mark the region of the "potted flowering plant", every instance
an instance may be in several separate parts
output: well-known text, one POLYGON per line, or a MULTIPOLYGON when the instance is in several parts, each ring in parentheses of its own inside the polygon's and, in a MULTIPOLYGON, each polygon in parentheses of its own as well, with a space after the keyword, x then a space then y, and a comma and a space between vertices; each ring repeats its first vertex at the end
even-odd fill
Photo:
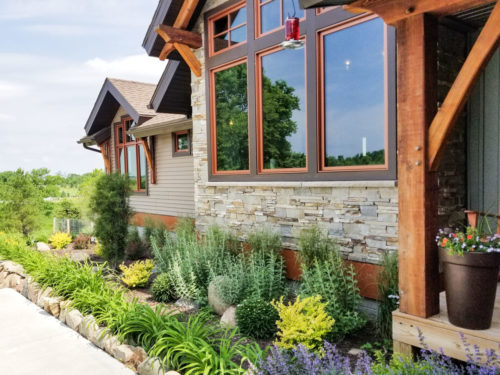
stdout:
POLYGON ((496 294, 498 270, 500 263, 500 235, 486 235, 477 228, 467 227, 465 231, 446 232, 441 230, 436 238, 439 248, 439 256, 443 269, 448 317, 451 323, 460 327, 471 329, 488 329, 491 324, 496 294))

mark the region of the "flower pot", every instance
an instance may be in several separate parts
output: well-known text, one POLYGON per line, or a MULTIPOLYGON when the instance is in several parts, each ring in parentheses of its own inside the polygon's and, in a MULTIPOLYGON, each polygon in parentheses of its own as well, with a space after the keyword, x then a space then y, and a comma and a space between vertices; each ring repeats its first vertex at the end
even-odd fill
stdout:
POLYGON ((443 270, 448 314, 449 321, 453 324, 463 328, 479 330, 488 329, 491 324, 496 294, 498 270, 500 263, 500 253, 466 253, 462 255, 450 255, 447 249, 439 247, 439 255, 443 270))

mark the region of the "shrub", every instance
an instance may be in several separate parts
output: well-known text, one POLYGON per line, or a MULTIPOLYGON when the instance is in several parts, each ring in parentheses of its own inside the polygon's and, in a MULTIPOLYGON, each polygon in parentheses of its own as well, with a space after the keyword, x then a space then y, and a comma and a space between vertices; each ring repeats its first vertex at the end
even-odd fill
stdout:
POLYGON ((121 279, 126 285, 133 288, 138 287, 142 287, 146 286, 148 282, 154 267, 154 264, 152 260, 146 260, 133 263, 128 267, 123 264, 118 268, 123 272, 123 276, 121 279))
POLYGON ((314 228, 305 232, 300 241, 303 246, 311 246, 300 250, 307 256, 301 258, 306 260, 302 265, 302 283, 300 289, 300 296, 312 296, 321 295, 323 301, 329 303, 326 307, 327 313, 335 319, 335 324, 329 336, 330 339, 336 339, 362 327, 366 321, 359 311, 359 305, 361 301, 353 267, 346 266, 335 244, 318 230, 314 228))
POLYGON ((102 258, 103 258, 103 249, 101 244, 97 239, 95 242, 95 246, 94 250, 96 255, 102 258))
POLYGON ((166 273, 161 273, 163 274, 158 275, 153 282, 151 289, 152 294, 155 301, 161 302, 165 303, 173 300, 177 297, 174 288, 170 275, 166 273))
POLYGON ((124 257, 124 253, 129 219, 132 213, 128 203, 130 192, 128 177, 117 173, 101 175, 97 180, 94 192, 90 200, 90 205, 96 214, 95 226, 94 228, 95 234, 102 246, 102 255, 110 264, 114 268, 124 257))
POLYGON ((75 219, 79 219, 81 218, 81 214, 79 209, 76 205, 75 203, 68 199, 64 199, 62 200, 56 204, 53 215, 58 218, 75 219))
POLYGON ((295 345, 302 344, 308 349, 319 350, 323 339, 326 334, 330 332, 335 322, 335 320, 325 312, 326 303, 321 302, 321 296, 307 297, 301 300, 299 295, 296 301, 287 305, 283 304, 283 296, 279 302, 273 301, 272 304, 278 312, 280 318, 277 322, 279 340, 275 343, 280 347, 286 349, 292 349, 295 345))
POLYGON ((273 255, 278 256, 281 250, 281 238, 279 234, 270 231, 266 229, 254 232, 249 235, 247 241, 253 251, 256 252, 272 253, 273 255))
POLYGON ((63 232, 57 232, 53 234, 52 234, 49 240, 52 246, 56 249, 62 249, 64 248, 72 242, 72 238, 71 234, 63 232))
POLYGON ((381 337, 387 339, 392 339, 392 312, 398 308, 399 301, 398 274, 398 260, 397 253, 390 254, 384 253, 381 265, 382 269, 378 275, 377 281, 378 297, 379 301, 377 313, 377 329, 381 337))
POLYGON ((250 297, 237 306, 236 311, 236 318, 238 327, 243 334, 258 339, 265 339, 273 336, 277 330, 276 322, 279 318, 278 312, 276 310, 269 302, 257 297, 250 297))
POLYGON ((79 235, 75 237, 73 241, 74 247, 74 249, 86 249, 89 247, 90 241, 91 240, 90 236, 86 235, 80 233, 79 235))
POLYGON ((148 255, 149 251, 149 246, 147 242, 142 239, 136 226, 131 226, 128 231, 126 248, 125 253, 126 258, 132 260, 137 260, 143 258, 148 255))

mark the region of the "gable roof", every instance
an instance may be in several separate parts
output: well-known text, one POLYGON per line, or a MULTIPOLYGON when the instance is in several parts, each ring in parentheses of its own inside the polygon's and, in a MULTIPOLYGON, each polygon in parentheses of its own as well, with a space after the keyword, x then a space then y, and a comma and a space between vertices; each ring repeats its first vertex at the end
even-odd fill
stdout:
POLYGON ((111 78, 106 78, 84 128, 87 135, 91 135, 101 130, 110 125, 120 106, 122 106, 134 121, 138 124, 156 115, 154 109, 147 108, 157 85, 152 84, 111 78))

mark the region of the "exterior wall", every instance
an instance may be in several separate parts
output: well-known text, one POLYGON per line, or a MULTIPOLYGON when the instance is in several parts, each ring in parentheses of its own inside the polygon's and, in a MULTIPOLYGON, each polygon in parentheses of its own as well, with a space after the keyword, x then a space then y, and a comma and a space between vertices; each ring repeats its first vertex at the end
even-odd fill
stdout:
MULTIPOLYGON (((382 251, 397 251, 398 237, 398 200, 397 183, 392 181, 286 182, 250 183, 208 182, 207 138, 206 75, 204 63, 205 56, 204 49, 200 48, 195 53, 203 68, 201 77, 192 76, 193 143, 195 194, 195 216, 197 229, 203 232, 213 223, 233 229, 243 240, 252 229, 263 227, 273 229, 281 233, 285 248, 297 249, 297 241, 301 230, 313 224, 317 224, 339 243, 347 259, 378 264, 382 251)), ((440 224, 456 221, 457 210, 462 210, 465 202, 465 158, 461 148, 464 144, 464 121, 459 126, 461 130, 452 136, 439 175, 439 206, 440 224)), ((463 35, 446 29, 440 35, 439 71, 440 100, 442 101, 461 64, 452 59, 461 48, 463 35)), ((221 0, 208 0, 194 30, 203 35, 203 13, 225 2, 221 0)))
MULTIPOLYGON (((194 217, 194 194, 193 171, 193 156, 172 157, 172 138, 171 133, 167 133, 155 136, 155 155, 157 179, 157 184, 151 184, 149 172, 148 174, 148 182, 147 193, 133 193, 130 199, 130 203, 134 212, 179 217, 194 217)), ((114 132, 112 132, 112 165, 113 171, 116 171, 116 155, 114 151, 114 132)), ((121 116, 126 114, 121 107, 112 123, 120 121, 121 116)))

